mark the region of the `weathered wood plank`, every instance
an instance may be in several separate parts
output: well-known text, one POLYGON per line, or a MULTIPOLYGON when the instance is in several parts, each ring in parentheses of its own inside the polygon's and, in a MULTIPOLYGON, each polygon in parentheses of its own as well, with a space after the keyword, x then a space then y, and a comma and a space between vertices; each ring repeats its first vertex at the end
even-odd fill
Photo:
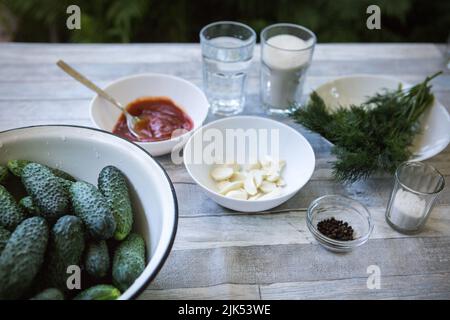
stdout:
MULTIPOLYGON (((28 64, 43 63, 52 63, 56 60, 62 58, 75 63, 146 63, 151 59, 156 61, 169 62, 191 61, 199 58, 200 49, 198 44, 110 44, 106 45, 98 44, 35 44, 13 43, 0 44, 0 61, 7 63, 24 63, 28 64)), ((387 44, 379 43, 375 44, 359 43, 357 44, 318 44, 315 49, 314 59, 334 61, 352 61, 372 59, 402 59, 406 57, 414 59, 431 59, 443 57, 445 48, 445 44, 423 44, 405 43, 401 44, 391 43, 387 44)), ((258 45, 254 53, 255 58, 259 57, 260 50, 258 45)))
POLYGON ((197 300, 220 299, 260 299, 272 300, 287 299, 291 300, 328 299, 348 300, 367 299, 450 299, 450 282, 448 281, 450 274, 446 273, 439 274, 393 276, 381 276, 381 289, 367 289, 367 277, 321 281, 314 281, 279 283, 260 286, 261 298, 258 293, 258 285, 247 285, 225 284, 208 287, 149 290, 145 290, 139 299, 157 300, 162 299, 190 299, 197 300))
MULTIPOLYGON (((381 285, 380 289, 367 289, 367 277, 321 281, 286 283, 279 283, 260 286, 262 300, 263 299, 352 299, 450 299, 450 273, 439 273, 437 274, 415 275, 381 276, 381 285)), ((186 291, 186 296, 190 295, 186 291)))
MULTIPOLYGON (((299 210, 294 212, 288 212, 257 214, 240 214, 217 216, 182 217, 179 221, 177 238, 174 244, 173 250, 206 249, 223 247, 269 245, 298 244, 318 244, 308 229, 306 223, 306 210, 299 210)), ((440 206, 433 209, 424 231, 414 237, 444 237, 450 235, 450 206, 440 206)), ((381 208, 368 208, 372 215, 374 228, 371 239, 390 239, 410 237, 395 231, 385 222, 385 207, 381 208)))
MULTIPOLYGON (((352 61, 342 61, 338 62, 329 60, 315 60, 308 72, 309 77, 334 77, 351 74, 358 74, 389 75, 402 77, 418 75, 432 74, 438 70, 445 70, 444 58, 427 59, 419 60, 406 57, 398 60, 386 59, 372 59, 352 61)), ((194 59, 188 63, 180 59, 176 61, 160 61, 149 56, 147 62, 123 63, 71 63, 74 67, 87 76, 98 81, 109 81, 134 74, 147 73, 167 73, 186 78, 201 77, 201 59, 194 59)), ((18 63, 0 63, 0 83, 7 82, 39 82, 43 80, 51 82, 68 80, 67 75, 56 66, 56 60, 52 63, 35 64, 37 65, 18 63)), ((259 77, 259 61, 255 56, 248 73, 250 77, 259 77)))
POLYGON ((146 289, 139 297, 140 300, 176 300, 180 299, 199 300, 213 299, 224 300, 255 300, 260 299, 259 290, 257 285, 222 284, 217 286, 183 289, 185 288, 162 290, 154 289, 156 290, 146 289))
MULTIPOLYGON (((349 187, 333 181, 321 180, 310 181, 298 192, 296 196, 271 211, 284 211, 306 209, 314 199, 327 194, 338 194, 350 197, 361 202, 369 207, 386 207, 393 184, 393 179, 371 179, 364 182, 358 182, 349 187)), ((221 215, 227 213, 234 213, 236 212, 223 208, 207 197, 200 187, 194 184, 180 184, 176 183, 175 187, 180 205, 179 212, 181 216, 216 215, 221 215)), ((450 188, 445 188, 437 201, 437 205, 450 205, 450 188)))
MULTIPOLYGON (((94 93, 72 79, 68 78, 66 80, 54 81, 23 82, 0 82, 0 100, 29 100, 27 99, 40 100, 83 99, 91 99, 94 95, 94 93)), ((318 86, 335 78, 336 77, 325 76, 323 77, 307 77, 305 84, 305 92, 309 92, 318 86)), ((448 91, 450 86, 450 74, 446 74, 436 78, 433 82, 433 87, 435 91, 448 91)), ((256 76, 250 78, 248 82, 247 94, 259 97, 259 78, 256 76)), ((401 80, 413 83, 423 81, 425 76, 430 73, 422 73, 424 74, 410 76, 406 75, 399 77, 401 80)), ((200 68, 197 68, 197 75, 186 75, 182 77, 201 87, 201 73, 200 68)), ((98 81, 93 80, 101 87, 103 87, 116 78, 106 81, 102 80, 98 81)), ((176 73, 168 70, 168 74, 176 73)))
POLYGON ((248 284, 264 284, 358 278, 367 278, 367 266, 376 265, 380 268, 382 276, 396 276, 422 274, 450 273, 450 237, 437 237, 435 238, 409 238, 374 240, 370 240, 363 246, 347 254, 340 254, 330 253, 318 245, 313 244, 233 247, 192 250, 177 250, 173 251, 156 279, 148 289, 169 289, 213 286, 225 283, 248 284))

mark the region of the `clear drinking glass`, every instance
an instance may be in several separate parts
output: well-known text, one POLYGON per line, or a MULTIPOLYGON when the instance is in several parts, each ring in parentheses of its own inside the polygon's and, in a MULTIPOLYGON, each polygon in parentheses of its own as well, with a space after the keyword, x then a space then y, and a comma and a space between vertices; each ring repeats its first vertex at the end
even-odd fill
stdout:
POLYGON ((445 183, 444 177, 433 166, 420 162, 405 162, 398 167, 395 174, 395 182, 393 190, 391 194, 386 213, 386 219, 389 225, 394 229, 402 233, 414 233, 420 231, 425 224, 439 193, 443 190, 445 183))
POLYGON ((447 69, 449 69, 450 71, 450 32, 447 40, 447 43, 445 56, 447 69))
POLYGON ((245 103, 245 93, 247 77, 247 71, 252 59, 254 47, 256 39, 256 34, 253 29, 244 24, 235 22, 224 21, 210 24, 204 27, 200 32, 200 39, 202 51, 203 63, 203 83, 205 92, 211 105, 212 113, 227 116, 242 113, 245 103))
POLYGON ((261 93, 261 98, 264 109, 270 114, 286 114, 293 105, 299 103, 302 95, 302 91, 306 73, 310 65, 316 41, 316 37, 313 32, 301 26, 282 23, 269 26, 262 30, 261 35, 261 73, 260 77, 261 93))

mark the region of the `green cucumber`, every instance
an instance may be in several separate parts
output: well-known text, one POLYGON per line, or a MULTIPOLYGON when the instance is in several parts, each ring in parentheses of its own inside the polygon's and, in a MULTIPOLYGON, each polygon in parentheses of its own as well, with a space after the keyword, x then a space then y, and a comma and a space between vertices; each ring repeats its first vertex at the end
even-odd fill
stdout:
POLYGON ((55 176, 49 168, 43 165, 35 163, 29 163, 23 168, 21 178, 24 186, 28 193, 32 198, 34 203, 39 209, 43 217, 50 218, 58 218, 69 212, 70 202, 67 191, 60 182, 59 178, 55 176))
POLYGON ((70 189, 72 204, 75 215, 81 218, 90 236, 95 239, 100 240, 105 240, 111 238, 114 234, 116 224, 113 215, 105 198, 97 188, 91 184, 81 181, 73 183, 70 189))
POLYGON ((104 277, 107 275, 110 268, 110 259, 109 254, 108 247, 105 240, 101 240, 99 241, 92 241, 88 244, 85 255, 85 268, 88 274, 95 278, 99 279, 104 277))
POLYGON ((64 300, 64 295, 59 289, 53 288, 48 288, 39 293, 30 299, 31 300, 64 300))
POLYGON ((45 219, 38 217, 34 217, 26 219, 20 223, 10 237, 0 257, 0 299, 16 299, 21 298, 26 291, 30 288, 43 263, 48 241, 48 228, 45 219))
POLYGON ((25 214, 21 207, 17 204, 14 198, 8 191, 4 186, 0 185, 0 225, 9 230, 13 231, 20 222, 25 218, 25 214))
POLYGON ((77 295, 74 299, 75 300, 113 300, 117 299, 120 295, 120 291, 116 288, 114 286, 110 285, 100 284, 102 285, 97 285, 89 288, 83 291, 77 295))
POLYGON ((107 200, 116 221, 116 228, 114 236, 116 240, 123 240, 131 231, 133 223, 133 213, 127 183, 123 174, 120 170, 113 166, 107 166, 101 170, 98 180, 98 187, 107 200))
POLYGON ((122 242, 118 246, 114 254, 113 264, 112 268, 113 284, 123 291, 127 290, 142 273, 146 265, 145 256, 145 243, 143 238, 139 235, 131 232, 128 237, 122 242))

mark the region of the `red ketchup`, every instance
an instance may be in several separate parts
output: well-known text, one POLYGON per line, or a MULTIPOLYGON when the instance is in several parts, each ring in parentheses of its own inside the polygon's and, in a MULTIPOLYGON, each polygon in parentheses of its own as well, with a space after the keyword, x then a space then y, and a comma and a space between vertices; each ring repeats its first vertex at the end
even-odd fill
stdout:
POLYGON ((193 127, 193 122, 189 115, 180 108, 168 97, 143 97, 135 100, 128 104, 126 108, 130 115, 139 116, 140 120, 135 126, 135 131, 139 133, 140 137, 138 138, 133 135, 128 128, 125 115, 121 114, 112 132, 117 135, 132 141, 143 142, 151 142, 167 140, 171 138, 174 131, 178 129, 183 129, 189 132, 193 127))

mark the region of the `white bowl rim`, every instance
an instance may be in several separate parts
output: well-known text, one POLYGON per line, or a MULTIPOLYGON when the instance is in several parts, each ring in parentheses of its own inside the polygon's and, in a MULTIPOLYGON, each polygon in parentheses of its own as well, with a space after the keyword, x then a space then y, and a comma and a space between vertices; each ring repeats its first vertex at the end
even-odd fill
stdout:
MULTIPOLYGON (((116 84, 122 82, 137 78, 146 77, 161 77, 179 81, 183 82, 189 85, 203 97, 205 101, 208 106, 208 109, 202 121, 196 126, 195 122, 193 129, 179 136, 175 137, 165 140, 150 142, 143 142, 137 141, 133 143, 144 145, 142 146, 151 145, 158 145, 166 143, 170 141, 175 141, 183 138, 188 135, 193 133, 197 128, 201 127, 207 117, 209 110, 209 103, 207 98, 205 94, 198 86, 191 82, 183 78, 176 76, 168 74, 158 73, 140 73, 137 74, 121 77, 115 80, 109 82, 102 88, 105 92, 111 86, 116 84)), ((93 115, 93 110, 94 100, 102 98, 97 94, 89 101, 89 114, 91 122, 99 129, 108 132, 108 133, 113 133, 99 126, 93 115)), ((188 112, 184 109, 182 110, 190 116, 188 112)))
MULTIPOLYGON (((323 88, 337 82, 356 79, 360 78, 370 78, 380 80, 387 80, 394 81, 406 88, 413 86, 413 84, 409 82, 403 80, 395 76, 385 75, 377 75, 365 73, 357 73, 354 74, 339 76, 323 83, 317 86, 311 90, 317 92, 323 88)), ((419 156, 412 155, 408 161, 414 162, 417 161, 423 161, 431 158, 442 152, 450 143, 450 136, 449 136, 446 144, 442 144, 441 147, 436 149, 431 153, 427 155, 423 154, 419 156)), ((434 105, 445 111, 446 116, 449 122, 450 120, 450 113, 440 101, 434 96, 434 101, 432 106, 434 105)), ((330 144, 333 144, 326 139, 330 144)))
POLYGON ((306 142, 307 148, 311 151, 314 160, 313 167, 307 178, 305 183, 289 193, 280 195, 276 197, 269 199, 264 200, 258 199, 250 201, 246 200, 236 199, 227 197, 207 187, 202 183, 193 175, 185 161, 186 153, 183 153, 183 161, 186 169, 193 180, 200 186, 204 189, 208 191, 213 193, 221 199, 233 201, 237 203, 248 203, 254 201, 260 203, 268 203, 285 198, 289 199, 301 189, 310 179, 314 172, 315 168, 315 163, 316 161, 314 151, 311 145, 307 139, 299 132, 293 128, 279 121, 274 120, 269 118, 260 116, 244 115, 238 115, 236 116, 228 117, 216 120, 209 123, 201 127, 194 131, 189 139, 186 144, 185 147, 189 145, 198 131, 205 128, 209 127, 218 123, 236 119, 246 118, 250 120, 261 120, 275 123, 291 131, 298 136, 298 137, 306 142))
MULTIPOLYGON (((140 295, 157 275, 162 268, 172 250, 178 228, 179 214, 178 202, 174 186, 166 171, 159 162, 155 160, 151 154, 143 148, 136 144, 131 142, 126 139, 113 134, 107 131, 95 128, 76 125, 68 125, 50 124, 48 125, 36 125, 21 127, 0 131, 0 135, 2 134, 25 129, 43 127, 41 128, 52 127, 69 127, 97 131, 104 134, 107 134, 125 141, 131 144, 142 151, 147 155, 159 166, 166 178, 171 190, 174 207, 174 219, 169 242, 162 255, 161 259, 158 263, 153 271, 137 290, 130 295, 129 299, 134 299, 140 295)), ((150 259, 149 261, 145 267, 149 265, 150 259)), ((144 274, 145 268, 143 272, 144 274)))

